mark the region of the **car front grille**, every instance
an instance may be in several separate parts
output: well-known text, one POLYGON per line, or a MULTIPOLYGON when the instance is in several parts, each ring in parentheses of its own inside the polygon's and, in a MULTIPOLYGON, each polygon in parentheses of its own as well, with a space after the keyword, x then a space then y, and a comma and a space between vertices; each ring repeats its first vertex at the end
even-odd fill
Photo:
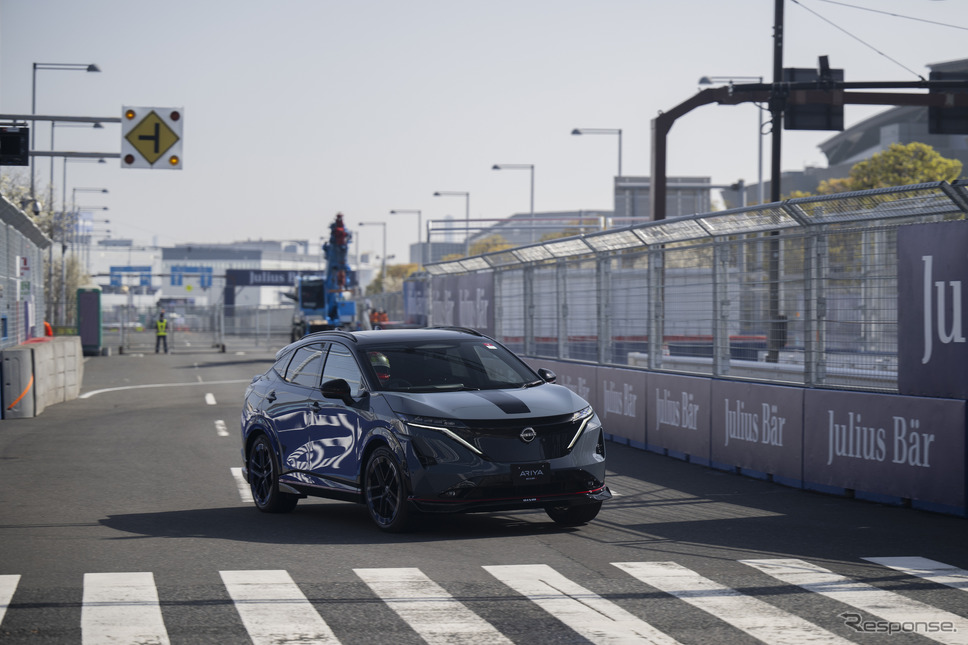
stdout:
POLYGON ((488 460, 509 463, 526 462, 559 458, 568 453, 568 446, 579 430, 584 420, 573 420, 572 415, 508 421, 485 421, 468 423, 466 427, 455 431, 460 437, 481 451, 488 460), (526 428, 533 428, 535 437, 530 443, 521 438, 526 428))

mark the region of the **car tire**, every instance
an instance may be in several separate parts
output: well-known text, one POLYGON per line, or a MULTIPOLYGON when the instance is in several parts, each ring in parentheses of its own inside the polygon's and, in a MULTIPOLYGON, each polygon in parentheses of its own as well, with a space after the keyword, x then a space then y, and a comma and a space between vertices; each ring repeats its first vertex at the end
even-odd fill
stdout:
POLYGON ((270 513, 283 513, 292 512, 300 498, 296 495, 280 492, 278 478, 279 470, 271 444, 266 435, 260 435, 255 441, 249 453, 248 470, 250 488, 255 504, 260 511, 270 513))
POLYGON ((364 494, 366 506, 372 519, 381 530, 393 533, 404 532, 411 527, 411 513, 407 501, 406 489, 403 474, 397 458, 388 447, 380 446, 373 451, 368 460, 365 471, 364 494))
POLYGON ((545 508, 546 512, 553 521, 560 526, 572 527, 584 525, 594 519, 598 514, 602 506, 602 501, 592 503, 568 506, 549 506, 545 508))

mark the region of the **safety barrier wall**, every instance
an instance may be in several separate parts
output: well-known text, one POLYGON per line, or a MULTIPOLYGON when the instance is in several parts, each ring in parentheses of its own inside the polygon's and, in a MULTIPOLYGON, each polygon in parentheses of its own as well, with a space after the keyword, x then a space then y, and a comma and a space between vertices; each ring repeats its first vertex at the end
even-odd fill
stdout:
POLYGON ((708 466, 802 488, 959 515, 966 515, 966 404, 964 400, 906 396, 864 392, 825 390, 617 368, 529 357, 531 366, 549 368, 557 374, 557 382, 587 399, 596 409, 610 440, 708 466))
POLYGON ((533 363, 555 368, 560 382, 593 401, 611 437, 647 449, 796 486, 920 506, 963 515, 966 511, 966 400, 968 396, 968 343, 963 323, 968 323, 968 256, 968 196, 963 185, 944 182, 795 200, 603 231, 427 266, 428 278, 411 286, 414 302, 427 302, 429 324, 473 327, 497 338, 533 363))
POLYGON ((4 419, 30 418, 41 414, 47 406, 78 398, 83 378, 83 356, 80 338, 76 336, 38 338, 21 345, 3 349, 0 353, 0 364, 2 368, 2 403, 4 419))

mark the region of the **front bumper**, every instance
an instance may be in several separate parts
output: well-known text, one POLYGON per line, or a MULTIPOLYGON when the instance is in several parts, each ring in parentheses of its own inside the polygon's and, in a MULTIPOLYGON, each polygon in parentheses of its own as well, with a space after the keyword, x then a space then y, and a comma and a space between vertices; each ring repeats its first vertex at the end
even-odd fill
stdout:
POLYGON ((410 504, 419 511, 430 513, 452 513, 556 507, 601 503, 612 497, 605 483, 604 432, 599 428, 597 432, 586 432, 566 454, 552 459, 538 459, 533 462, 509 461, 493 461, 462 446, 452 440, 429 432, 411 436, 405 447, 411 486, 410 504), (531 482, 521 476, 521 471, 532 467, 541 469, 544 474, 531 482))

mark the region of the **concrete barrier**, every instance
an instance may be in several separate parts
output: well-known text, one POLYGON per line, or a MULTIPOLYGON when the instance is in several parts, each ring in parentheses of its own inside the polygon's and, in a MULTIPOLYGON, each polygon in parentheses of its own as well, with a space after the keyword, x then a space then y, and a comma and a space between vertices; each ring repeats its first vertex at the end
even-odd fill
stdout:
MULTIPOLYGON (((648 371, 528 357, 530 366, 551 368, 557 375, 557 382, 581 395, 595 407, 610 440, 719 469, 795 487, 968 517, 968 402, 958 399, 822 389, 648 371)), ((702 360, 682 357, 677 360, 702 360)))
POLYGON ((47 406, 77 398, 80 392, 83 376, 83 357, 80 338, 76 336, 40 338, 3 350, 0 362, 2 369, 2 415, 3 419, 30 418, 42 413, 47 406))

